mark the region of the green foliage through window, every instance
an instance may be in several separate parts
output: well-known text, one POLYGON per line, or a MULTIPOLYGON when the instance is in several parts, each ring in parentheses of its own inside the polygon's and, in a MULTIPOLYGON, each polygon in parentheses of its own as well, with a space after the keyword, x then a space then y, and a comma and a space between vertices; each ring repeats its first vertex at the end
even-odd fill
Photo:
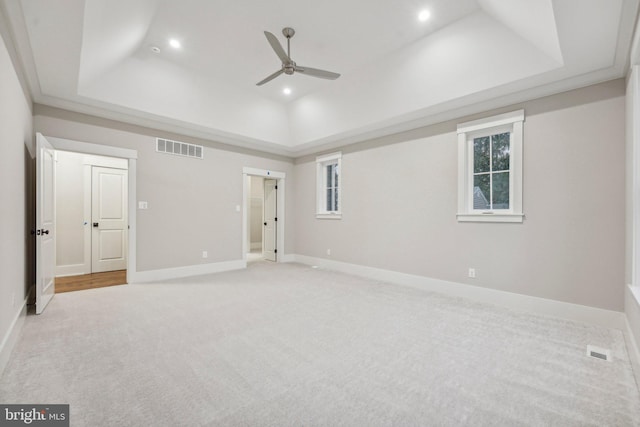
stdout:
POLYGON ((474 189, 473 194, 473 208, 477 210, 489 210, 510 209, 510 133, 506 132, 489 136, 480 137, 473 140, 474 189))

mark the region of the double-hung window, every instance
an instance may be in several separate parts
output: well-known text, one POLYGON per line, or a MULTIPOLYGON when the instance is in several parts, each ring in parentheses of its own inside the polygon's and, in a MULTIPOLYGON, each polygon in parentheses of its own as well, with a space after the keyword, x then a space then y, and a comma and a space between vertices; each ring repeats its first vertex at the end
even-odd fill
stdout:
POLYGON ((458 221, 497 222, 522 222, 522 151, 524 110, 513 112, 458 125, 458 154, 459 158, 458 185, 458 221))
POLYGON ((341 203, 342 199, 341 184, 341 162, 342 154, 339 152, 317 157, 316 161, 317 177, 317 205, 316 218, 341 219, 341 203))

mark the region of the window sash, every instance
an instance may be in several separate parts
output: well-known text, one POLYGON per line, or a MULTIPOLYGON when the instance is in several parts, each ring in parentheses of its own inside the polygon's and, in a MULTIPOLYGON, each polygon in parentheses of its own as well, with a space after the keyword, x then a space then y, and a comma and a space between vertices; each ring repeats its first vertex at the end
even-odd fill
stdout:
POLYGON ((324 208, 324 212, 339 212, 339 173, 340 173, 338 161, 333 161, 322 165, 323 171, 323 175, 322 180, 324 188, 324 196, 323 200, 324 208))
POLYGON ((341 168, 342 152, 336 152, 316 157, 316 218, 325 219, 341 219, 342 199, 342 185, 341 168))
POLYGON ((487 213, 491 212, 502 213, 513 213, 513 202, 514 180, 512 152, 513 134, 513 130, 512 126, 506 126, 504 127, 488 129, 481 132, 476 132, 468 135, 467 143, 468 157, 470 160, 468 163, 468 174, 469 184, 468 201, 471 213, 487 213), (492 136, 509 133, 509 142, 510 146, 509 161, 509 169, 493 171, 493 145, 492 136), (509 208, 494 208, 494 184, 493 180, 495 174, 509 173, 509 208), (475 172, 475 140, 484 137, 489 137, 489 171, 481 172, 475 172), (489 175, 489 187, 488 208, 476 209, 474 204, 475 192, 475 177, 484 175, 489 175))

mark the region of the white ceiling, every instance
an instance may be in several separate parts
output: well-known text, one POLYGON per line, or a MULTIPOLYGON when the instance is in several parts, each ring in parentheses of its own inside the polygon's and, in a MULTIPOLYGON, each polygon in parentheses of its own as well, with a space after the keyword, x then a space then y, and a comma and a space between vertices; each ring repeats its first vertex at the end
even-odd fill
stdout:
POLYGON ((329 0, 314 2, 292 0, 2 0, 36 102, 286 155, 299 155, 468 114, 625 75, 639 0, 329 0), (286 45, 281 29, 289 25, 297 31, 291 42, 291 57, 299 64, 341 73, 339 80, 331 81, 300 75, 282 76, 260 87, 254 84, 280 68, 280 62, 262 33, 270 30, 286 45), (432 18, 423 23, 416 18, 421 9, 429 9, 432 18), (182 49, 173 49, 167 43, 171 37, 181 41, 182 49), (282 93, 284 86, 293 90, 289 97, 282 93), (151 52, 152 45, 162 48, 160 53, 151 52))

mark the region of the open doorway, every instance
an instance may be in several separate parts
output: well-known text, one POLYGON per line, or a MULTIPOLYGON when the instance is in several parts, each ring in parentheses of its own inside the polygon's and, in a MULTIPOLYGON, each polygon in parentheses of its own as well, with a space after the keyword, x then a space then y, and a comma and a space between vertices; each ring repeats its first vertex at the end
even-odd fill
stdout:
POLYGON ((56 151, 55 176, 56 245, 55 288, 57 293, 116 285, 126 284, 128 237, 128 163, 126 159, 64 151, 56 151))
POLYGON ((244 182, 243 213, 243 255, 246 262, 265 261, 280 262, 284 246, 284 188, 285 174, 281 172, 244 168, 243 173, 244 182))

